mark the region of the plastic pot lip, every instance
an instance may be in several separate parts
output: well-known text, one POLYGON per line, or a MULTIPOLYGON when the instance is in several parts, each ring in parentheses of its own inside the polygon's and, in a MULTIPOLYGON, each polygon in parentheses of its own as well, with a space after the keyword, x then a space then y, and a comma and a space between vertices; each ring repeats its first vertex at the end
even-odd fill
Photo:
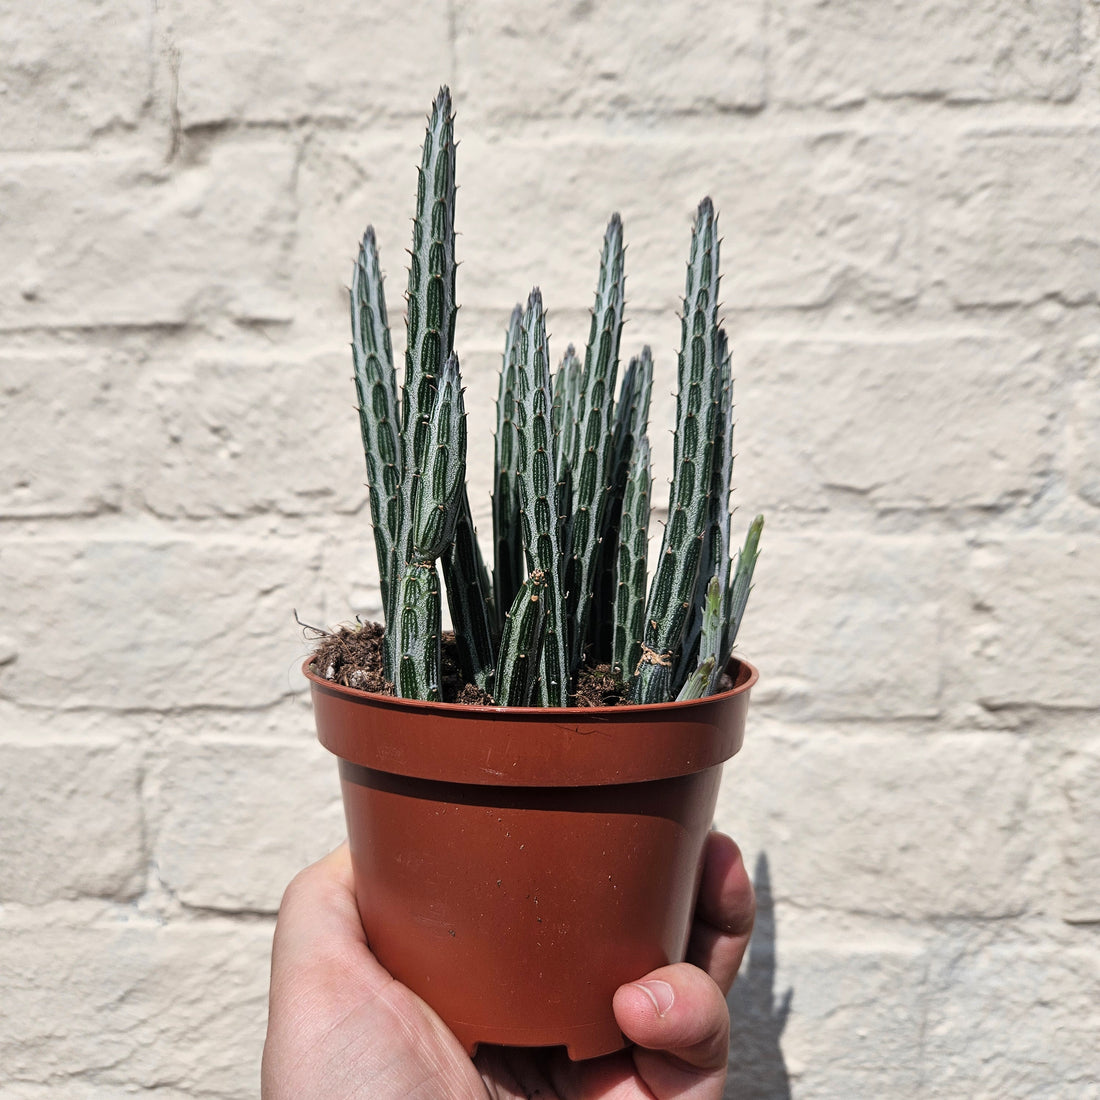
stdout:
POLYGON ((302 666, 310 683, 318 737, 324 747, 347 763, 400 776, 462 784, 519 787, 603 786, 682 776, 721 764, 741 748, 751 688, 758 678, 755 668, 738 658, 728 666, 735 685, 727 692, 683 702, 591 708, 510 708, 408 700, 344 687, 318 677, 310 668, 312 658, 302 666))
POLYGON ((311 669, 315 655, 310 655, 303 663, 301 670, 314 688, 373 705, 453 719, 465 715, 482 720, 505 717, 510 719, 548 722, 577 721, 592 722, 604 720, 625 721, 629 719, 649 718, 727 699, 750 691, 760 677, 757 667, 733 654, 727 667, 734 685, 726 691, 691 700, 648 704, 626 704, 596 707, 513 707, 425 701, 369 692, 339 684, 321 677, 311 669))

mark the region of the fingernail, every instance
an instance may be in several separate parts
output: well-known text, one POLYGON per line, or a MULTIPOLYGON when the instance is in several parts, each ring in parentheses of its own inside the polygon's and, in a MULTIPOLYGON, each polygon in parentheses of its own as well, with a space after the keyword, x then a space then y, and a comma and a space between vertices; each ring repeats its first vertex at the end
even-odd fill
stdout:
POLYGON ((634 983, 636 987, 645 992, 653 1004, 658 1016, 664 1017, 671 1008, 674 1002, 674 990, 670 984, 661 980, 651 980, 647 981, 634 983))

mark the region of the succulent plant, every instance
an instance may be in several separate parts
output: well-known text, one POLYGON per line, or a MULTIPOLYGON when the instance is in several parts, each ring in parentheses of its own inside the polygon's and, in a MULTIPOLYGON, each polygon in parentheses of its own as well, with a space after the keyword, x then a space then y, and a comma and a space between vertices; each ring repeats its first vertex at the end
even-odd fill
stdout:
POLYGON ((374 229, 363 235, 351 285, 352 352, 385 621, 384 674, 404 698, 441 698, 441 563, 462 674, 498 705, 570 706, 579 672, 587 663, 608 663, 626 698, 641 704, 699 697, 719 689, 749 595, 763 521, 757 516, 735 561, 731 561, 732 375, 728 341, 718 322, 719 248, 717 217, 709 198, 700 203, 692 234, 678 356, 677 415, 668 516, 652 582, 646 583, 652 481, 648 423, 654 359, 646 346, 617 379, 624 307, 624 245, 621 219, 613 214, 605 233, 589 337, 582 359, 570 345, 553 375, 542 296, 537 288, 512 312, 506 334, 497 405, 493 494, 493 577, 480 554, 466 487, 466 426, 459 360, 455 353, 455 147, 450 94, 443 87, 432 106, 420 166, 407 296, 405 372, 398 391, 374 229))

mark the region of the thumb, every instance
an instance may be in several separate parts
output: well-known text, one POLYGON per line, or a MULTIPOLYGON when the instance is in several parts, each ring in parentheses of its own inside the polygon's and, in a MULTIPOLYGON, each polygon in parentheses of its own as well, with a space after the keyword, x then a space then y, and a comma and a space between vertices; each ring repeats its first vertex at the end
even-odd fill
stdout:
POLYGON ((718 986, 705 972, 689 964, 683 963, 658 969, 639 981, 620 987, 614 998, 614 1013, 623 1033, 637 1045, 633 1053, 636 1070, 658 1100, 721 1100, 726 1075, 729 1041, 729 1010, 718 986))

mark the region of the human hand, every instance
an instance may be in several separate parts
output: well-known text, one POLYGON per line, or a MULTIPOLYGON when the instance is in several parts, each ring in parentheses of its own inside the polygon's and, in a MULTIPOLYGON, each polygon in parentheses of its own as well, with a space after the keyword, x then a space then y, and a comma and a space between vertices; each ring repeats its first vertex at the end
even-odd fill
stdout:
POLYGON ((749 941, 755 908, 752 886, 737 847, 728 837, 714 832, 708 839, 703 877, 686 962, 664 967, 616 990, 613 1005, 616 1021, 635 1047, 604 1057, 574 1064, 561 1049, 541 1050, 482 1046, 472 1061, 432 1008, 390 975, 369 951, 355 900, 351 858, 346 844, 299 874, 287 888, 279 914, 273 946, 269 1020, 262 1069, 262 1100, 530 1100, 721 1100, 730 1035, 726 999, 749 941))

